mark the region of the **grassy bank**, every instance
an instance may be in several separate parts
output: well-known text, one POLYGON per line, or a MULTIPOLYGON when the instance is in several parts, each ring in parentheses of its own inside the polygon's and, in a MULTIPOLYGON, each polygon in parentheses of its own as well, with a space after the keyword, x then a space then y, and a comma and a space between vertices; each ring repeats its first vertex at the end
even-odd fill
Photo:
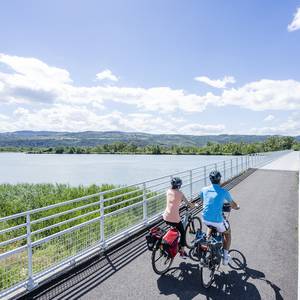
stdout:
MULTIPOLYGON (((1 217, 74 199, 104 191, 108 191, 116 187, 112 185, 72 187, 64 184, 0 184, 0 209, 1 217)), ((101 236, 100 220, 98 220, 60 236, 38 246, 33 247, 33 272, 37 273, 89 247, 99 243, 101 236)), ((41 230, 46 227, 75 218, 77 219, 64 224, 32 235, 32 242, 37 241, 45 237, 80 224, 100 216, 99 195, 89 199, 39 212, 31 215, 31 221, 56 214, 63 213, 70 209, 79 208, 74 212, 63 215, 31 225, 31 231, 41 230), (91 204, 90 207, 81 209, 81 205, 91 204), (81 216, 87 212, 89 216, 81 216)), ((0 261, 0 290, 27 278, 28 274, 27 249, 8 258, 0 261)), ((105 217, 104 235, 106 239, 129 227, 143 221, 143 206, 138 206, 118 213, 105 217)), ((142 201, 144 195, 140 189, 124 187, 117 191, 105 194, 104 199, 120 195, 117 199, 108 200, 104 205, 106 214, 113 212, 123 207, 142 201), (112 203, 116 206, 108 208, 112 203), (128 195, 121 195, 125 193, 131 193, 128 195)), ((148 215, 154 215, 165 207, 165 196, 149 200, 148 207, 148 215)), ((25 234, 27 228, 21 228, 9 233, 0 234, 0 242, 25 234)), ((24 216, 19 218, 0 223, 0 230, 27 222, 24 216)), ((12 244, 0 247, 0 254, 26 244, 26 238, 12 244)), ((150 192, 148 198, 155 195, 150 192)))

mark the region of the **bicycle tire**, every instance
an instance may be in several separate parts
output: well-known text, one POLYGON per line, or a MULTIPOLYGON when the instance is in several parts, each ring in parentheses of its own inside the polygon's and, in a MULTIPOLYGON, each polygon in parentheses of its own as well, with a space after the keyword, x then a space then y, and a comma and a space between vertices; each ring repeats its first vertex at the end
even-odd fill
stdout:
POLYGON ((200 271, 201 277, 201 282, 202 286, 206 289, 210 288, 214 280, 214 278, 215 268, 210 269, 207 267, 201 267, 200 271), (209 279, 207 281, 207 274, 209 279))
POLYGON ((241 270, 245 269, 247 265, 245 256, 243 254, 241 251, 235 249, 231 249, 230 251, 229 249, 229 254, 231 257, 231 258, 228 264, 230 268, 234 269, 235 270, 241 270))
POLYGON ((161 245, 160 241, 158 241, 155 246, 152 252, 151 259, 152 263, 152 267, 155 273, 159 275, 162 275, 166 273, 169 269, 172 264, 173 260, 173 258, 168 255, 161 249, 160 245, 161 245), (161 262, 163 267, 161 268, 159 268, 159 263, 158 265, 159 260, 161 262), (158 258, 156 257, 158 254, 158 258))
POLYGON ((198 230, 202 230, 202 223, 200 218, 195 216, 196 217, 192 217, 190 221, 188 223, 185 229, 185 241, 187 248, 192 249, 193 247, 193 240, 195 239, 196 233, 198 230))
POLYGON ((202 286, 206 289, 210 288, 214 280, 214 274, 216 269, 216 265, 213 264, 212 255, 213 255, 211 251, 212 250, 209 250, 205 252, 205 257, 202 256, 203 262, 203 263, 207 264, 205 266, 201 265, 200 268, 200 272, 201 282, 202 286))

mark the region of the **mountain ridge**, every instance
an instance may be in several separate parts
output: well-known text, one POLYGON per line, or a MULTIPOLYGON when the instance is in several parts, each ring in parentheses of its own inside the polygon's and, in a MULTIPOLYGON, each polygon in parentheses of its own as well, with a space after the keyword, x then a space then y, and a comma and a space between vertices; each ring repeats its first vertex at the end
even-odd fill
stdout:
MULTIPOLYGON (((140 146, 154 145, 155 144, 165 146, 181 145, 182 146, 203 146, 210 142, 218 143, 239 142, 251 143, 264 141, 270 137, 275 136, 282 136, 280 135, 233 135, 229 134, 211 135, 194 135, 172 134, 155 134, 139 132, 107 131, 94 131, 72 132, 66 131, 62 132, 54 131, 41 131, 21 130, 23 131, 6 132, 0 133, 0 147, 45 147, 68 146, 93 146, 106 144, 110 144, 118 142, 131 143, 140 146)), ((298 141, 300 141, 300 136, 293 137, 298 141)))

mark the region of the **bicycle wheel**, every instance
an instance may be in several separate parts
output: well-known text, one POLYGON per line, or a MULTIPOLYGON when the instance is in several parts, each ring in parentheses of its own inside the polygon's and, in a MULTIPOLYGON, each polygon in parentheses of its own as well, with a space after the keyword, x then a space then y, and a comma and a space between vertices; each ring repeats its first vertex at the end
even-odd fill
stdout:
POLYGON ((155 246, 152 252, 152 267, 155 273, 159 275, 162 275, 166 273, 169 269, 173 261, 173 257, 172 259, 161 247, 161 243, 158 241, 155 246))
POLYGON ((211 269, 210 269, 207 267, 201 267, 201 271, 200 269, 201 275, 201 282, 203 287, 207 289, 210 288, 213 282, 214 278, 215 268, 211 269))
POLYGON ((206 252, 206 256, 204 259, 204 265, 202 265, 200 271, 201 279, 201 283, 203 287, 207 289, 208 288, 212 285, 214 279, 215 267, 212 262, 212 256, 210 251, 208 251, 206 252))
POLYGON ((185 236, 186 246, 190 249, 194 248, 193 247, 193 242, 195 239, 196 233, 198 229, 202 230, 202 223, 199 217, 192 217, 190 221, 189 221, 185 230, 185 236))
POLYGON ((234 269, 235 270, 241 270, 245 269, 247 265, 246 263, 246 259, 244 255, 239 251, 234 249, 230 249, 232 250, 229 250, 229 254, 231 257, 231 258, 228 264, 230 268, 234 269))

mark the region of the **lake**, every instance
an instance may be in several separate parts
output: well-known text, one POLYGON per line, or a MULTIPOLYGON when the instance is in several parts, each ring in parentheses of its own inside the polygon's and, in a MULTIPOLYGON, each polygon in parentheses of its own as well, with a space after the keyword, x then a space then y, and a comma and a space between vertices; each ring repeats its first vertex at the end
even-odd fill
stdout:
POLYGON ((68 154, 36 154, 14 153, 0 153, 0 183, 68 183, 73 186, 95 184, 99 185, 104 183, 115 184, 132 184, 159 177, 194 168, 216 162, 229 159, 233 156, 214 156, 180 155, 131 155, 89 154, 72 155, 68 154))

